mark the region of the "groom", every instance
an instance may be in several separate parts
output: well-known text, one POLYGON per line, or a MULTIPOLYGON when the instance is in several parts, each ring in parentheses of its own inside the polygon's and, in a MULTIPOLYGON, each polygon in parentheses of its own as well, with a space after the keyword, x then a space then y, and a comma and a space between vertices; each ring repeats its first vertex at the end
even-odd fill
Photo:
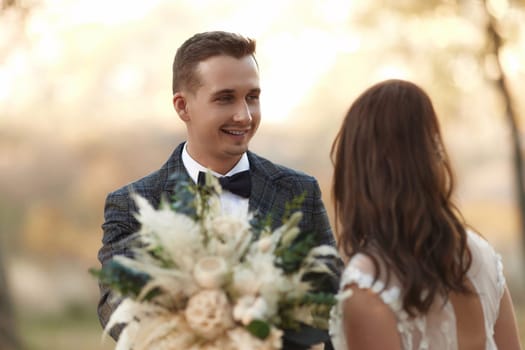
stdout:
MULTIPOLYGON (((200 173, 209 168, 218 177, 235 175, 245 180, 241 185, 226 189, 221 196, 223 210, 233 210, 237 205, 248 204, 250 210, 261 215, 271 214, 276 226, 285 210, 285 204, 301 194, 306 193, 302 208, 304 216, 300 225, 300 230, 316 232, 320 244, 335 245, 317 181, 313 177, 273 163, 249 151, 248 146, 259 125, 261 117, 259 97, 260 91, 258 66, 255 57, 255 41, 236 34, 216 31, 197 34, 186 41, 177 51, 173 65, 173 106, 187 129, 187 141, 178 146, 164 165, 157 171, 108 195, 106 200, 103 244, 98 256, 101 263, 105 264, 115 255, 131 255, 130 235, 140 228, 134 216, 137 210, 129 191, 134 191, 148 199, 153 205, 158 206, 162 195, 170 197, 173 193, 176 180, 182 178, 198 182, 200 173)), ((102 285, 98 312, 100 321, 104 327, 119 301, 111 300, 111 292, 102 285)), ((289 350, 309 348, 304 344, 313 332, 303 332, 306 334, 285 334, 282 347, 289 350)), ((111 335, 117 339, 120 329, 113 328, 111 335)), ((327 332, 322 341, 329 341, 327 332)))

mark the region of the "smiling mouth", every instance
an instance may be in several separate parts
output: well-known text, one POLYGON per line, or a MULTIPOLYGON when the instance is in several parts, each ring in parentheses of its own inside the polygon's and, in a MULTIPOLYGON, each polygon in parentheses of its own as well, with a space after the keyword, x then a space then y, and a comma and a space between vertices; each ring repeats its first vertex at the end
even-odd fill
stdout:
POLYGON ((228 130, 222 129, 223 132, 234 136, 242 136, 248 133, 248 130, 241 131, 237 130, 228 130))

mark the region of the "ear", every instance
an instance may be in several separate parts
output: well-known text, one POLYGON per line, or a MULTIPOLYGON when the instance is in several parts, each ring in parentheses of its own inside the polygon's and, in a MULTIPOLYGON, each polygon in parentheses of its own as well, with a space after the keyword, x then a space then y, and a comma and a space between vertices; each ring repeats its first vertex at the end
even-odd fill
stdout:
POLYGON ((187 112, 187 103, 183 93, 179 92, 176 92, 173 97, 173 104, 176 111, 179 116, 180 119, 184 121, 188 121, 189 120, 189 116, 187 112))

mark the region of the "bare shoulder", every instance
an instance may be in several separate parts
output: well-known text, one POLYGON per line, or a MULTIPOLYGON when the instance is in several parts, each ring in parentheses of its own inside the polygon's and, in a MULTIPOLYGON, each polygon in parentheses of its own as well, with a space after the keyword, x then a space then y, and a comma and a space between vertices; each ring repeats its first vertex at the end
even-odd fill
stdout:
POLYGON ((495 325, 494 336, 498 348, 504 349, 521 350, 522 348, 520 343, 519 334, 514 308, 510 293, 506 287, 505 287, 503 296, 500 303, 500 309, 498 318, 495 325))
POLYGON ((345 299, 343 303, 343 325, 347 342, 349 348, 354 349, 401 349, 401 341, 397 329, 397 323, 396 318, 389 306, 385 304, 378 294, 367 288, 358 288, 356 284, 349 284, 346 289, 350 289, 352 293, 350 297, 345 299))

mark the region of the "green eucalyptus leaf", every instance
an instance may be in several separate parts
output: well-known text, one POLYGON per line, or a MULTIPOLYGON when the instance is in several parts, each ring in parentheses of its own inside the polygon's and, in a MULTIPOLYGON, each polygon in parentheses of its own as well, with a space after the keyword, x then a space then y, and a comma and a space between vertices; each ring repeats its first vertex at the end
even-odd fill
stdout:
POLYGON ((258 338, 263 340, 267 338, 269 336, 270 332, 270 325, 266 322, 262 320, 254 320, 247 325, 246 329, 253 335, 258 338))
POLYGON ((136 297, 151 278, 148 274, 132 269, 122 264, 115 260, 111 260, 99 270, 93 269, 89 271, 96 276, 102 284, 106 285, 122 294, 123 295, 136 297))

